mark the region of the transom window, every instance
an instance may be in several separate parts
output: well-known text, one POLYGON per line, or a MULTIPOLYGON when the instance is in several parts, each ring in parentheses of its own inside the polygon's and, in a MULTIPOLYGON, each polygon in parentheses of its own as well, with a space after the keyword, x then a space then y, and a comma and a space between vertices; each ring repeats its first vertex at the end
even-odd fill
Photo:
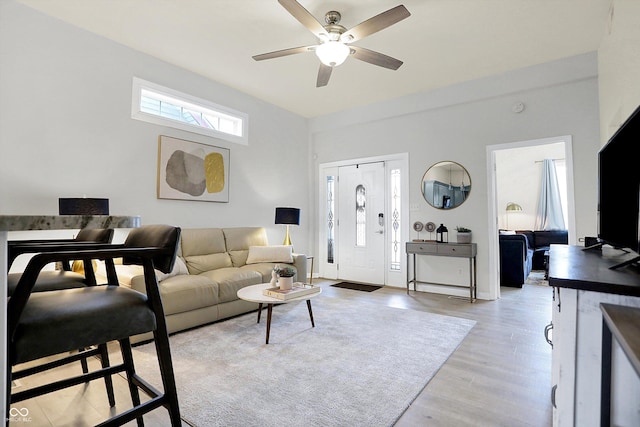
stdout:
POLYGON ((248 115, 178 91, 168 88, 134 77, 133 82, 132 107, 132 118, 218 138, 246 145, 248 144, 247 132, 248 124, 248 115))

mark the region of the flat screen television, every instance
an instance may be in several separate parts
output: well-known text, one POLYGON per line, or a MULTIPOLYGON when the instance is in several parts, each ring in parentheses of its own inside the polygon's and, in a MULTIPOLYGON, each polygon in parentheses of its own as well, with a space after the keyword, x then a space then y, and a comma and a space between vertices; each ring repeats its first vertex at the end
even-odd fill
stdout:
MULTIPOLYGON (((598 184, 598 236, 603 244, 608 244, 614 247, 632 251, 640 255, 639 216, 640 186, 640 159, 637 154, 640 147, 640 105, 622 125, 599 152, 598 161, 599 167, 598 184)), ((638 261, 638 257, 630 262, 622 263, 626 265, 638 261)))

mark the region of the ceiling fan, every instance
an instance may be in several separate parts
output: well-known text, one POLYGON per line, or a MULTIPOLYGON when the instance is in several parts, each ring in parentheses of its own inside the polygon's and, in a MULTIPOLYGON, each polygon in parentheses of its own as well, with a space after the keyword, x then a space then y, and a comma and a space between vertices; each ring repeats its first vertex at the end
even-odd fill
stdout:
POLYGON ((319 40, 320 44, 285 49, 253 56, 254 60, 258 61, 301 53, 314 51, 321 62, 317 78, 316 87, 327 86, 333 68, 343 63, 349 55, 361 61, 393 70, 397 70, 404 62, 386 55, 364 48, 350 45, 350 44, 390 26, 410 16, 409 12, 402 4, 379 14, 363 22, 348 30, 340 24, 341 16, 338 11, 330 11, 325 14, 325 21, 326 25, 322 25, 314 16, 295 0, 277 0, 281 5, 295 18, 314 34, 319 40))

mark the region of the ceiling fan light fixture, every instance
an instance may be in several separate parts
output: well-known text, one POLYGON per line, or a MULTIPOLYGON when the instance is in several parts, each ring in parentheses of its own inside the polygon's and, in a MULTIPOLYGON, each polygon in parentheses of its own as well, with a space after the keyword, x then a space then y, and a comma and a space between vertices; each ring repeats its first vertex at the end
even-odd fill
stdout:
POLYGON ((350 53, 350 48, 346 45, 337 41, 326 41, 316 48, 315 53, 322 63, 328 66, 334 67, 342 64, 346 59, 350 53))

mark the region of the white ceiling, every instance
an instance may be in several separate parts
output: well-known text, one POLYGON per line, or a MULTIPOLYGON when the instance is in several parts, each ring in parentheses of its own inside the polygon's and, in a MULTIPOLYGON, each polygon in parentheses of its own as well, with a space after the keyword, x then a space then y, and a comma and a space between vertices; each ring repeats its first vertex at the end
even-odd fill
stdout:
POLYGON ((301 4, 322 23, 327 10, 338 10, 342 15, 341 24, 348 28, 399 4, 404 4, 412 15, 408 18, 355 44, 405 61, 398 71, 392 71, 350 58, 334 70, 327 87, 315 88, 319 61, 312 52, 258 62, 251 59, 253 55, 287 48, 316 44, 315 37, 274 0, 17 0, 22 3, 77 26, 239 90, 305 117, 314 117, 376 102, 596 50, 607 28, 611 0, 298 0, 301 4))

